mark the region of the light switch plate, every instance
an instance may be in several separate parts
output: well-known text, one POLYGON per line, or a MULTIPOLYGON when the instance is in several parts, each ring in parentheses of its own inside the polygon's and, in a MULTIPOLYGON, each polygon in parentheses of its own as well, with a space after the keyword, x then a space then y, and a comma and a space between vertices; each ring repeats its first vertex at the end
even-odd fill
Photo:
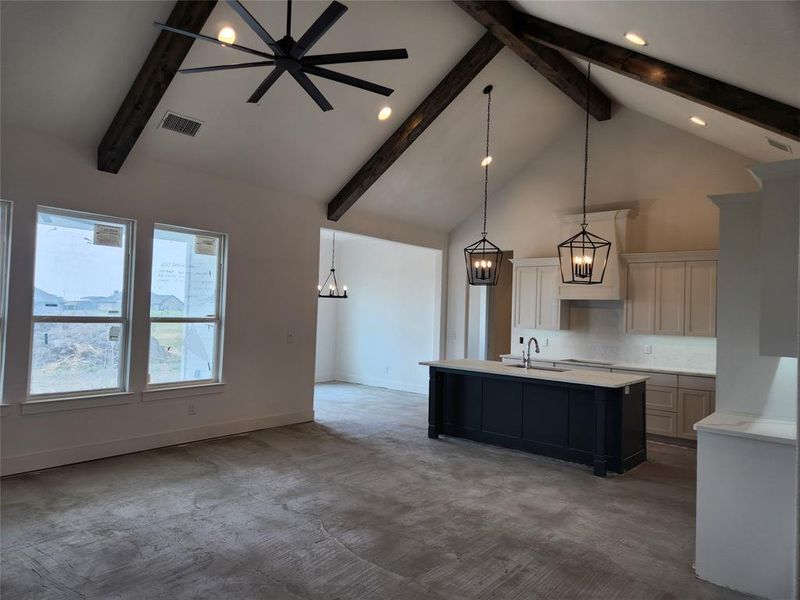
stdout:
POLYGON ((652 345, 648 344, 644 346, 644 353, 650 355, 648 354, 652 354, 652 345))

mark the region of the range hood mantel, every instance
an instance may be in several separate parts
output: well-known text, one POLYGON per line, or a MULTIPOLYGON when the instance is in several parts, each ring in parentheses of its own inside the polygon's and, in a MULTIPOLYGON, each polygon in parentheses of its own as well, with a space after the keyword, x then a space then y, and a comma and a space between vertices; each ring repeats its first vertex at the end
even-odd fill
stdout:
MULTIPOLYGON (((559 288, 559 297, 564 300, 622 300, 624 292, 624 275, 621 271, 619 255, 626 251, 626 243, 629 231, 631 219, 638 213, 632 209, 615 210, 589 213, 586 216, 590 231, 612 242, 604 279, 602 284, 589 286, 577 284, 561 284, 559 288)), ((565 215, 560 218, 561 226, 561 237, 567 237, 573 235, 579 226, 583 218, 582 214, 565 215)), ((569 278, 569 274, 563 274, 569 278)))

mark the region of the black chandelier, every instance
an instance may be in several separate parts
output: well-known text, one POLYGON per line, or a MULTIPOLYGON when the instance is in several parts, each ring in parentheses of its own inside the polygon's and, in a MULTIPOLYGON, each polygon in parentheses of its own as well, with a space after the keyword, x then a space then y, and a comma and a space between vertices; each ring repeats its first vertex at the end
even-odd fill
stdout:
POLYGON ((483 286, 493 286, 497 284, 503 253, 500 248, 486 239, 487 231, 488 177, 489 165, 492 160, 489 150, 489 140, 491 109, 491 93, 493 89, 493 85, 487 85, 482 92, 487 95, 486 153, 481 163, 485 170, 484 183, 484 205, 482 238, 464 249, 468 280, 470 285, 483 286))
POLYGON ((321 298, 346 299, 348 296, 348 289, 346 285, 342 286, 341 291, 336 278, 335 269, 335 232, 333 232, 331 267, 328 276, 322 284, 318 285, 318 296, 321 298), (327 291, 327 293, 323 293, 323 289, 327 291))
POLYGON ((583 218, 580 232, 558 245, 558 250, 563 283, 589 285, 602 284, 611 246, 611 242, 588 231, 586 216, 586 205, 588 170, 589 112, 589 106, 591 83, 591 63, 589 63, 587 74, 586 114, 585 138, 583 194, 583 218))

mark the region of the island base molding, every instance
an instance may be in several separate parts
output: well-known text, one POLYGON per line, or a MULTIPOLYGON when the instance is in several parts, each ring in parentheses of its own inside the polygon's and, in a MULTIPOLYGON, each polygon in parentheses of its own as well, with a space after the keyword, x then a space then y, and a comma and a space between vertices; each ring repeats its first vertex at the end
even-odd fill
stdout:
POLYGON ((646 460, 645 421, 645 386, 643 382, 620 388, 607 388, 495 375, 431 367, 429 386, 429 418, 428 437, 434 439, 446 435, 513 449, 590 466, 596 476, 604 477, 610 471, 622 474, 646 460))

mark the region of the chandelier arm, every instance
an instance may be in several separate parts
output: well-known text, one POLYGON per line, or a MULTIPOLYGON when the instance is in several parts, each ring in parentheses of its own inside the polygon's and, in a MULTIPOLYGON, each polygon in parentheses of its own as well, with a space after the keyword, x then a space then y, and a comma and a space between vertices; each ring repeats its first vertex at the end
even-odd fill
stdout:
POLYGON ((289 37, 291 36, 291 32, 292 10, 292 0, 288 0, 287 5, 287 15, 286 32, 286 36, 289 37))

